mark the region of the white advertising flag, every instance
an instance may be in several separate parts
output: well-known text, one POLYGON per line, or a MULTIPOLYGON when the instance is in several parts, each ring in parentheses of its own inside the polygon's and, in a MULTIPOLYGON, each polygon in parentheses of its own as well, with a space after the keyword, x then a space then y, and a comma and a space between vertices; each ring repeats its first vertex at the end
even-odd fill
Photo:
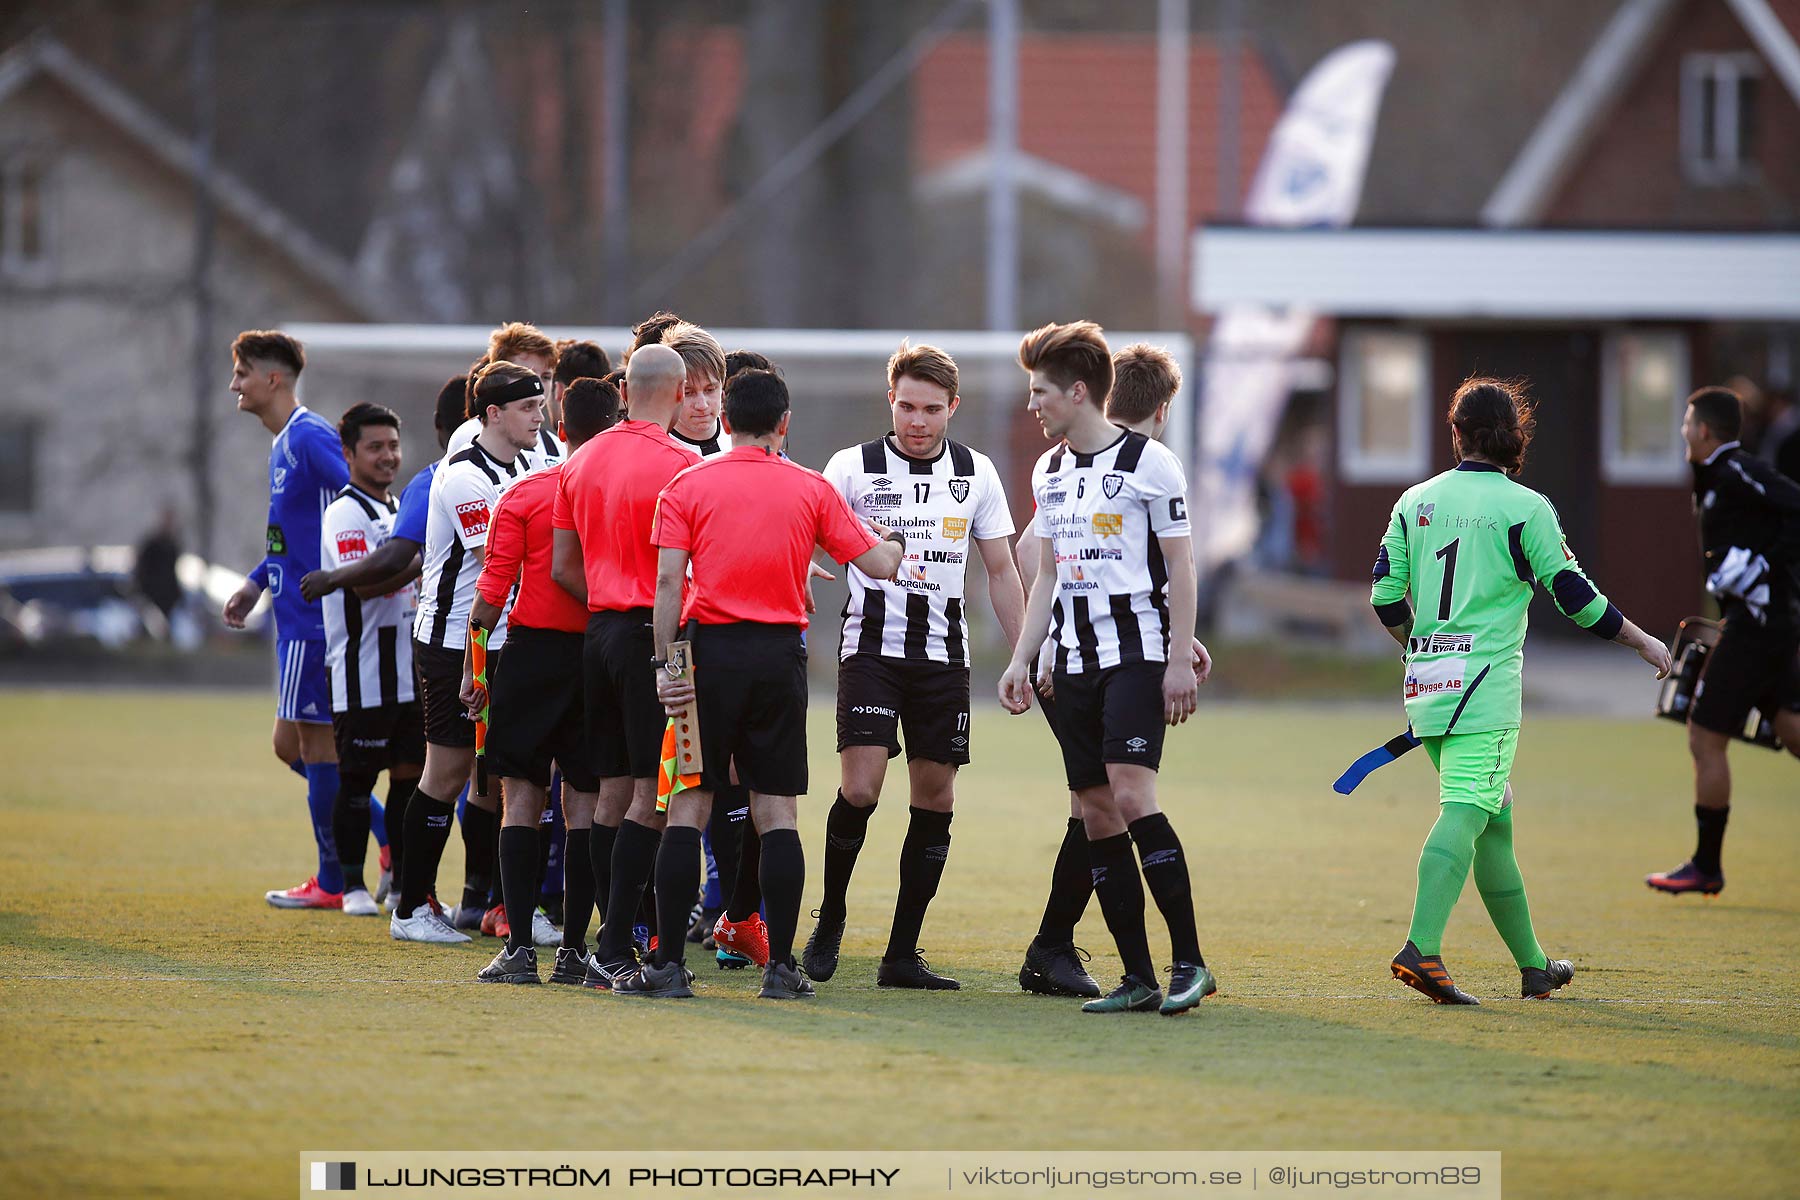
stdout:
MULTIPOLYGON (((1245 556, 1253 545, 1258 531, 1256 483, 1290 392, 1290 365, 1314 323, 1312 312, 1237 306, 1222 313, 1208 340, 1203 376, 1196 492, 1204 528, 1203 564, 1209 568, 1245 556)), ((1246 222, 1258 226, 1338 228, 1350 224, 1359 202, 1380 102, 1395 61, 1394 51, 1386 42, 1367 40, 1343 46, 1320 61, 1293 94, 1270 137, 1246 202, 1246 222)))

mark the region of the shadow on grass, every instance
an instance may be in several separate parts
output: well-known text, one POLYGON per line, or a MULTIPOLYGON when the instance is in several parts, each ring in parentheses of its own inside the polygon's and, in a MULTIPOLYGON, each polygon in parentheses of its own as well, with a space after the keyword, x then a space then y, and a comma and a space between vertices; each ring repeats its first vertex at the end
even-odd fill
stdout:
MULTIPOLYGON (((1558 1004, 1556 1016, 1618 1036, 1616 1062, 1570 1061, 1534 1042, 1517 1005, 1451 1010, 1425 1004, 1391 1006, 1401 1028, 1379 1029, 1329 1011, 1333 1002, 1320 1000, 1314 1012, 1296 1012, 1290 1000, 1268 1009, 1255 1000, 1213 999, 1177 1019, 1153 1015, 1097 1016, 1080 1012, 1079 1003, 999 991, 1011 978, 991 972, 967 972, 962 993, 881 992, 866 984, 823 984, 817 1000, 779 1005, 756 1000, 751 982, 709 988, 704 972, 694 1001, 655 1001, 571 993, 560 1004, 654 1009, 676 1039, 692 1036, 713 1045, 748 1044, 780 1036, 804 1040, 803 1058, 836 1068, 833 1046, 1054 1074, 1067 1086, 1066 1072, 1137 1078, 1155 1087, 1179 1090, 1217 1088, 1279 1094, 1299 1090, 1407 1107, 1419 1103, 1422 1071, 1459 1086, 1431 1093, 1434 1110, 1484 1114, 1498 1101, 1533 1105, 1554 1089, 1560 1103, 1613 1105, 1626 1096, 1641 1097, 1649 1107, 1674 1100, 1698 1110, 1759 1116, 1800 1109, 1800 1088, 1764 1085, 1643 1059, 1631 1036, 1717 1038, 1793 1051, 1796 1039, 1733 1029, 1716 1019, 1675 1013, 1644 1027, 1618 1011, 1558 1004), (1505 1046, 1469 1044, 1497 1037, 1510 1039, 1505 1046)), ((872 978, 876 959, 845 959, 839 979, 872 978)))

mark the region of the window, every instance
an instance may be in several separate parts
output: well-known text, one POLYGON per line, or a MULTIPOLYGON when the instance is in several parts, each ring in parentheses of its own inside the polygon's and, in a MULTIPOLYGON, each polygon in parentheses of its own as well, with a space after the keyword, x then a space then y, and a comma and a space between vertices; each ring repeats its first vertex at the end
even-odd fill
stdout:
POLYGON ((46 193, 46 169, 42 159, 28 155, 17 155, 0 162, 0 274, 16 277, 41 277, 47 268, 49 251, 48 200, 46 193))
POLYGON ((23 420, 11 426, 6 436, 0 439, 0 518, 31 514, 35 508, 35 470, 39 440, 37 423, 23 420))
POLYGON ((1756 105, 1761 63, 1752 53, 1693 53, 1683 58, 1681 88, 1681 150, 1683 166, 1688 178, 1698 184, 1717 185, 1738 182, 1755 177, 1754 147, 1757 110, 1756 105))
POLYGON ((1689 384, 1688 349, 1685 335, 1678 331, 1632 331, 1610 333, 1605 342, 1602 375, 1602 468, 1607 483, 1674 483, 1685 479, 1685 451, 1679 429, 1689 384))
POLYGON ((1415 482, 1427 473, 1430 459, 1428 418, 1429 352, 1425 335, 1409 331, 1362 329, 1345 333, 1343 341, 1343 370, 1339 384, 1339 424, 1340 470, 1349 482, 1415 482))

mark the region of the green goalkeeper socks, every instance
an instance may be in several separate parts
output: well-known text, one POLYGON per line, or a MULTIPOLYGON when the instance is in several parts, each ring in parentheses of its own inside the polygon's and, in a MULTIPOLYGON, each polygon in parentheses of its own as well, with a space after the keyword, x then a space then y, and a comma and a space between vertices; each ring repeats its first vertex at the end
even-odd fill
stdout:
POLYGON ((1545 969, 1547 958, 1535 936, 1527 897, 1513 847, 1512 811, 1510 807, 1491 818, 1475 842, 1473 868, 1475 882, 1492 921, 1521 968, 1545 969))
POLYGON ((1440 806, 1440 814, 1425 843, 1418 865, 1418 885, 1409 939, 1423 956, 1440 954, 1442 936, 1450 914, 1467 879, 1475 852, 1476 841, 1488 822, 1488 813, 1473 804, 1449 803, 1440 806))

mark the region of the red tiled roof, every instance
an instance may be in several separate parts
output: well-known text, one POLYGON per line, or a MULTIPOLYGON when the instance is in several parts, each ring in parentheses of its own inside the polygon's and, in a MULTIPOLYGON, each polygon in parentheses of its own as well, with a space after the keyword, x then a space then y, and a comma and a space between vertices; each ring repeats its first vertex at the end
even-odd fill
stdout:
MULTIPOLYGON (((1153 213, 1156 151, 1156 43, 1150 36, 1040 34, 1021 37, 1019 73, 1019 149, 1139 198, 1153 213)), ((987 38, 978 34, 957 34, 939 43, 922 63, 912 87, 914 161, 926 171, 983 148, 987 135, 987 38)), ((1189 53, 1189 224, 1218 211, 1219 111, 1221 51, 1212 39, 1194 38, 1189 53)), ((1240 205, 1284 101, 1256 53, 1240 50, 1237 197, 1240 205)))

